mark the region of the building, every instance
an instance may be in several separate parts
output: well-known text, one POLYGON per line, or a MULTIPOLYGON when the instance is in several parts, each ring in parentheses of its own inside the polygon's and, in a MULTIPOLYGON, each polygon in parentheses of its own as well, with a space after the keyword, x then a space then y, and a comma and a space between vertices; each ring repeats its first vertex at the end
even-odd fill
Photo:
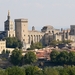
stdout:
POLYGON ((0 55, 4 49, 6 52, 6 50, 10 51, 10 55, 11 53, 14 49, 15 48, 6 48, 6 40, 0 40, 0 55))
POLYGON ((4 40, 0 40, 0 53, 1 55, 2 51, 6 49, 6 41, 4 40))
POLYGON ((14 23, 10 18, 10 12, 8 10, 8 14, 7 19, 4 23, 4 30, 6 33, 6 37, 15 37, 14 24, 14 23))
POLYGON ((0 31, 0 39, 3 39, 5 37, 16 37, 20 40, 21 40, 22 43, 23 41, 23 48, 24 50, 30 47, 31 43, 34 42, 32 43, 40 42, 44 45, 49 45, 49 43, 53 40, 60 40, 58 41, 66 40, 70 40, 75 41, 75 25, 71 25, 70 28, 71 29, 67 29, 65 30, 61 29, 61 32, 60 29, 55 29, 53 26, 49 25, 44 26, 41 30, 42 31, 37 31, 33 25, 32 30, 28 30, 28 19, 22 19, 24 18, 20 19, 15 19, 15 27, 14 29, 14 24, 12 20, 10 20, 10 12, 8 11, 7 19, 4 23, 4 31, 0 31))
POLYGON ((23 49, 25 47, 26 48, 30 47, 31 42, 33 41, 33 43, 38 42, 42 42, 42 38, 44 35, 44 33, 39 31, 36 31, 34 26, 33 25, 32 30, 28 30, 28 19, 15 19, 15 33, 17 38, 23 42, 23 47, 24 45, 23 49))
POLYGON ((10 12, 8 11, 7 19, 4 23, 4 31, 1 31, 0 34, 0 39, 2 39, 6 37, 15 37, 15 36, 14 23, 10 18, 10 12))
POLYGON ((28 43, 28 20, 26 19, 15 19, 15 31, 16 37, 20 40, 26 42, 24 43, 28 43))

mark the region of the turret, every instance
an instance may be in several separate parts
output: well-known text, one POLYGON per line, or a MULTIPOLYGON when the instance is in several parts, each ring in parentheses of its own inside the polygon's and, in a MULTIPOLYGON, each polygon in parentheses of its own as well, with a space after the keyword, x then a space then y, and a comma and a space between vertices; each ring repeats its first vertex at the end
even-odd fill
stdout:
POLYGON ((33 27, 32 25, 32 31, 36 30, 35 29, 34 25, 33 27))
POLYGON ((7 19, 10 20, 10 11, 8 9, 8 14, 7 19))

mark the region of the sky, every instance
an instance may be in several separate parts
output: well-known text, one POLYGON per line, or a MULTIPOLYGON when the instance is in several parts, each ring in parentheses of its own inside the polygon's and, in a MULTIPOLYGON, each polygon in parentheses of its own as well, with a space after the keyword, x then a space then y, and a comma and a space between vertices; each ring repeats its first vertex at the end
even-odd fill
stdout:
POLYGON ((43 26, 50 25, 57 29, 61 29, 61 28, 65 29, 66 28, 70 28, 70 25, 75 25, 75 0, 0 0, 0 31, 4 30, 4 22, 7 18, 8 10, 10 10, 11 20, 17 19, 22 18, 28 19, 28 29, 31 30, 33 25, 34 26, 35 26, 36 31, 37 30, 41 30, 43 26))

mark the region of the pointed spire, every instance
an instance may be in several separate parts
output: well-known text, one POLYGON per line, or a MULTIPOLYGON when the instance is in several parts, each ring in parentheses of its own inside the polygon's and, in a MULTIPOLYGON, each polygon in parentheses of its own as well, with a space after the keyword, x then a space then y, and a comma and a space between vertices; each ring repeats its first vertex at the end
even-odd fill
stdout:
POLYGON ((10 11, 8 9, 8 16, 10 16, 10 11))
POLYGON ((8 9, 8 16, 7 17, 9 21, 10 18, 10 11, 8 9))

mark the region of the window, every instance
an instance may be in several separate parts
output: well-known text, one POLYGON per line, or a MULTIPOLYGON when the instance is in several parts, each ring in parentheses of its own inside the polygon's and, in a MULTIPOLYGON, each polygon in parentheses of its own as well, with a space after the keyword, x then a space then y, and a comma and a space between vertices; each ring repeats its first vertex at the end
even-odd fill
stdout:
POLYGON ((13 36, 14 38, 14 33, 13 36))
POLYGON ((24 33, 24 30, 23 31, 24 33))
POLYGON ((9 36, 10 38, 10 33, 9 36))
POLYGON ((25 39, 22 40, 25 41, 25 39))

